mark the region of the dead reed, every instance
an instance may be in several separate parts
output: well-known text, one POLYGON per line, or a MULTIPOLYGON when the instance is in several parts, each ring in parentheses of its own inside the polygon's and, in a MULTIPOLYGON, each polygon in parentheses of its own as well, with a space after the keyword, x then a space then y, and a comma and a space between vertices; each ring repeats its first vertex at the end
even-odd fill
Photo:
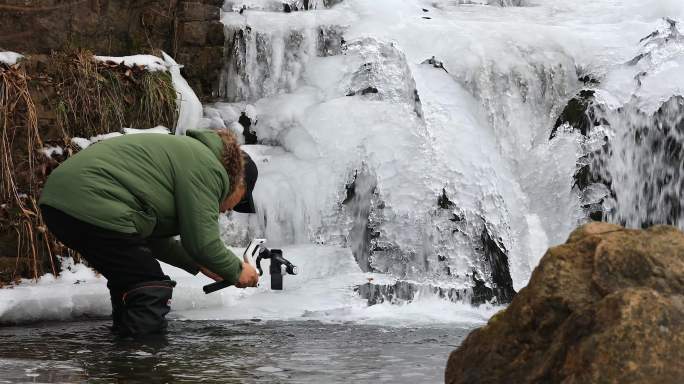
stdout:
POLYGON ((36 109, 29 91, 27 74, 20 64, 10 66, 0 63, 0 232, 14 232, 16 244, 16 261, 12 279, 22 272, 28 272, 31 277, 36 278, 45 272, 45 260, 51 272, 56 273, 57 269, 53 252, 56 242, 45 229, 36 201, 41 182, 38 172, 42 160, 38 151, 43 145, 38 129, 36 109))

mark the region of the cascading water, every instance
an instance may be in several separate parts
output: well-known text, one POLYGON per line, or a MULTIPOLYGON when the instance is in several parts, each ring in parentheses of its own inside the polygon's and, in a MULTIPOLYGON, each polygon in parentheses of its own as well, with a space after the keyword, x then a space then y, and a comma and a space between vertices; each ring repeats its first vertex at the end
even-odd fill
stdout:
MULTIPOLYGON (((653 28, 657 15, 619 30, 607 23, 584 33, 573 24, 588 17, 561 2, 546 0, 543 7, 527 7, 527 2, 495 2, 499 7, 442 2, 366 2, 350 0, 328 9, 292 13, 257 2, 233 3, 223 17, 228 38, 222 92, 229 103, 206 107, 220 124, 233 127, 240 108, 254 108, 253 125, 261 145, 246 148, 260 163, 261 176, 256 193, 259 217, 250 219, 235 215, 225 223, 226 238, 236 241, 259 235, 281 244, 311 243, 350 248, 361 270, 388 275, 388 282, 361 284, 356 290, 370 302, 393 301, 427 293, 473 303, 510 300, 515 290, 523 287, 547 246, 559 243, 599 205, 612 203, 623 208, 609 211, 613 220, 634 224, 627 216, 652 217, 639 223, 663 222, 678 209, 679 168, 640 188, 651 191, 630 198, 624 193, 637 191, 623 175, 636 168, 642 173, 662 166, 637 164, 656 139, 641 139, 641 151, 622 151, 621 143, 611 138, 611 156, 603 156, 601 172, 593 167, 589 182, 579 183, 585 164, 597 161, 593 152, 604 150, 601 133, 610 129, 592 123, 588 139, 568 129, 556 129, 548 139, 555 120, 563 121, 565 103, 579 89, 595 80, 587 73, 611 73, 631 56, 638 40, 653 28), (650 205, 637 205, 642 212, 629 212, 630 199, 646 199, 650 205), (498 24, 504 14, 512 19, 504 28, 498 24), (545 24, 528 24, 529 20, 544 18, 545 24), (636 159, 626 167, 625 156, 636 159)), ((661 145, 660 165, 678 154, 679 99, 672 99, 653 117, 657 108, 633 121, 635 126, 661 126, 673 138, 661 145)), ((615 128, 627 109, 603 109, 603 116, 594 118, 615 128)), ((608 23, 618 23, 611 12, 587 2, 586 7, 608 23)), ((637 2, 624 4, 625 9, 641 9, 637 2)), ((654 136, 653 129, 641 130, 643 137, 654 136)), ((630 88, 624 84, 614 86, 623 91, 630 88)), ((672 88, 662 94, 678 94, 672 88)))
POLYGON ((607 74, 603 81, 594 80, 594 85, 578 94, 575 104, 577 118, 567 124, 585 135, 584 151, 577 183, 583 194, 583 204, 597 217, 632 227, 646 227, 655 224, 669 224, 682 227, 683 209, 680 201, 684 184, 682 177, 682 130, 684 126, 684 102, 680 68, 684 61, 684 40, 675 20, 665 19, 660 28, 641 40, 642 47, 635 57, 607 74))

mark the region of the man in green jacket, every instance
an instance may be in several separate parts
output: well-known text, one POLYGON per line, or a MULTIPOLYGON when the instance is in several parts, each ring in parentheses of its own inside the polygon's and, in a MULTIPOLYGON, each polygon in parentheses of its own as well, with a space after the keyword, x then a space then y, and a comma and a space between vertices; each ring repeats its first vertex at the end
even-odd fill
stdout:
POLYGON ((219 235, 218 217, 220 212, 231 210, 254 213, 252 193, 258 174, 255 163, 240 149, 233 133, 222 131, 189 131, 187 136, 148 134, 127 135, 99 142, 71 157, 52 172, 45 185, 39 202, 46 225, 62 243, 80 253, 84 259, 107 279, 112 303, 113 330, 119 334, 136 336, 164 331, 174 282, 162 272, 158 259, 194 274, 201 272, 217 281, 225 280, 242 288, 257 285, 258 275, 251 265, 243 262, 223 245, 219 235))

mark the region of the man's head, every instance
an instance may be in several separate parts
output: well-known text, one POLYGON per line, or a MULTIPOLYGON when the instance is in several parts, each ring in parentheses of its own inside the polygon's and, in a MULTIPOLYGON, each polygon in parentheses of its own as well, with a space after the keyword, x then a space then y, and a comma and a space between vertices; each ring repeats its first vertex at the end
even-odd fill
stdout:
POLYGON ((248 155, 240 149, 240 147, 234 134, 227 130, 217 130, 216 132, 223 142, 223 152, 221 161, 228 174, 230 181, 230 189, 227 197, 222 203, 220 207, 220 212, 225 212, 232 209, 237 212, 248 213, 255 213, 254 203, 252 198, 252 194, 258 175, 258 171, 256 165, 248 155))

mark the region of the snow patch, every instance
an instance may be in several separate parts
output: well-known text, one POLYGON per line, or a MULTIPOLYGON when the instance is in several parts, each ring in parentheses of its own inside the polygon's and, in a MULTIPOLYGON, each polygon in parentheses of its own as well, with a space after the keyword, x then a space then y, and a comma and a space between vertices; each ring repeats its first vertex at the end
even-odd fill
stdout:
POLYGON ((60 156, 64 154, 63 148, 56 146, 51 146, 47 147, 44 147, 39 151, 49 158, 52 158, 53 155, 58 155, 60 156))
POLYGON ((178 94, 177 101, 177 105, 179 113, 175 129, 176 135, 184 135, 187 130, 197 129, 202 118, 202 105, 199 99, 185 79, 181 75, 180 70, 181 66, 170 56, 162 51, 162 53, 165 63, 168 67, 172 77, 172 81, 175 89, 178 94))
POLYGON ((140 66, 151 72, 160 71, 167 71, 169 66, 169 65, 157 56, 151 55, 137 54, 139 55, 123 56, 118 57, 110 56, 94 56, 94 59, 101 62, 112 62, 118 64, 122 64, 128 67, 140 66))
POLYGON ((3 51, 1 52, 0 53, 0 62, 9 66, 14 65, 18 62, 17 61, 24 57, 24 56, 18 53, 9 51, 3 51))
POLYGON ((160 125, 155 127, 147 129, 125 128, 122 129, 123 133, 126 134, 139 134, 143 133, 166 134, 170 134, 170 130, 166 127, 160 125))

